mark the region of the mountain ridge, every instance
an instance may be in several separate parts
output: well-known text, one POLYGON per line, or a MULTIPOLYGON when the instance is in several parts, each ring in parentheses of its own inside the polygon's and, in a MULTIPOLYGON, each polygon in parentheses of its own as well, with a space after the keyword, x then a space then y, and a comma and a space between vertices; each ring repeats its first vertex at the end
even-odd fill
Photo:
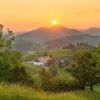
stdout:
POLYGON ((100 35, 100 28, 90 28, 83 31, 80 31, 76 29, 71 29, 63 26, 57 25, 58 26, 46 27, 41 27, 37 29, 27 32, 23 34, 17 35, 15 40, 14 47, 15 50, 22 50, 20 51, 24 52, 24 55, 27 51, 31 51, 30 50, 34 44, 37 44, 46 45, 48 50, 51 49, 58 49, 62 47, 60 46, 64 46, 66 43, 66 45, 70 42, 74 43, 75 41, 75 43, 78 42, 88 42, 88 43, 93 45, 97 45, 98 41, 99 43, 100 35))

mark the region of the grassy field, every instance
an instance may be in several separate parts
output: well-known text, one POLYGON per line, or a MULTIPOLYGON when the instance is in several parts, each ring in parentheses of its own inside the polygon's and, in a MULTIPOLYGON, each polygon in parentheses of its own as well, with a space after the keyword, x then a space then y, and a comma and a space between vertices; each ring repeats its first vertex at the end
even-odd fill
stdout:
POLYGON ((69 79, 73 78, 71 74, 69 72, 65 72, 65 69, 59 68, 57 68, 58 72, 58 77, 63 78, 68 78, 66 79, 71 78, 69 79))
MULTIPOLYGON (((61 57, 67 57, 65 56, 69 57, 73 55, 73 51, 70 49, 60 49, 58 50, 52 50, 48 51, 48 54, 51 55, 56 58, 61 57)), ((34 58, 37 57, 37 53, 34 53, 29 55, 23 58, 26 60, 29 60, 34 58)), ((38 52, 39 56, 43 56, 43 53, 45 52, 39 52, 39 54, 38 52)))
POLYGON ((37 75, 39 71, 44 67, 40 66, 37 66, 32 64, 24 63, 25 65, 25 67, 28 73, 31 74, 32 78, 34 75, 37 75))
MULTIPOLYGON (((46 92, 33 90, 32 88, 27 87, 19 85, 14 84, 10 85, 5 85, 1 84, 0 87, 0 100, 100 100, 100 91, 97 91, 91 92, 87 90, 83 91, 68 92, 62 93, 48 93, 46 92)), ((98 88, 97 86, 96 88, 98 88)))
MULTIPOLYGON (((37 66, 32 64, 24 63, 26 67, 25 67, 27 71, 27 72, 31 74, 32 77, 33 75, 33 77, 38 74, 38 72, 44 67, 42 66, 37 66)), ((72 76, 67 72, 65 72, 65 70, 61 68, 57 68, 58 76, 60 77, 64 77, 65 79, 65 77, 69 78, 70 77, 71 79, 72 76)))

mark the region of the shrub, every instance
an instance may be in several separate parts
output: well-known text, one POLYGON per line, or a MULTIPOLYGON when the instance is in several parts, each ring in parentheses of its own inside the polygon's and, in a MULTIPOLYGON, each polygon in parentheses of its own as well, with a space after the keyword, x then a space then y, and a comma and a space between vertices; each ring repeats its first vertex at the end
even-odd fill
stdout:
POLYGON ((77 81, 73 80, 69 80, 61 78, 54 78, 56 79, 52 80, 52 83, 47 85, 48 86, 45 86, 43 90, 53 92, 61 92, 70 91, 81 90, 82 87, 81 86, 77 81))
POLYGON ((57 67, 55 66, 50 66, 49 69, 50 74, 51 72, 52 77, 56 77, 58 73, 57 71, 57 67))
POLYGON ((63 63, 60 61, 58 61, 58 66, 59 68, 63 68, 63 63))

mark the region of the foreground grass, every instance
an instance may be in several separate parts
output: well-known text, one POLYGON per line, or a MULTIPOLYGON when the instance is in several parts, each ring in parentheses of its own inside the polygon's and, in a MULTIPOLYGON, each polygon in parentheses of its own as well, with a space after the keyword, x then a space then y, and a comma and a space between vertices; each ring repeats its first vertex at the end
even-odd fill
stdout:
POLYGON ((0 100, 100 100, 100 92, 96 91, 95 92, 85 91, 68 92, 64 93, 48 93, 46 92, 33 90, 32 88, 27 87, 19 85, 13 85, 15 84, 11 85, 5 85, 1 84, 0 87, 0 100))

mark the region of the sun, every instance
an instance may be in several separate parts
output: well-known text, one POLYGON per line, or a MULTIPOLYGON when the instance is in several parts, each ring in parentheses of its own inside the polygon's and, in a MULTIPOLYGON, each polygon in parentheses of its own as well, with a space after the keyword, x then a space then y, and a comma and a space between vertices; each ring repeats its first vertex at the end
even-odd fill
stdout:
POLYGON ((52 23, 53 25, 57 25, 57 21, 55 20, 53 20, 52 23))

